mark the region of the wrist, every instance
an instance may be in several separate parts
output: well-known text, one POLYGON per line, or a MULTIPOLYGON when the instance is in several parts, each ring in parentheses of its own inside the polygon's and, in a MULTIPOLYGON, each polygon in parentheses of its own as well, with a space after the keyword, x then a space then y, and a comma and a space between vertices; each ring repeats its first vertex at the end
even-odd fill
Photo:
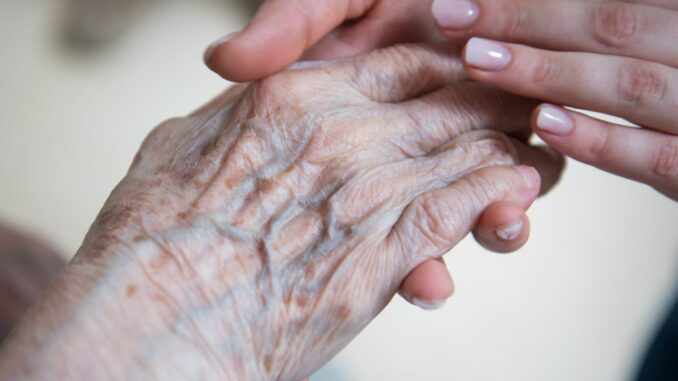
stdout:
POLYGON ((162 271, 153 271, 153 264, 157 265, 164 254, 144 241, 131 244, 120 242, 104 249, 102 245, 85 245, 44 297, 20 323, 17 329, 0 350, 0 379, 53 379, 57 378, 80 379, 168 379, 180 374, 196 379, 199 375, 228 380, 251 379, 252 366, 243 362, 241 356, 242 345, 232 345, 228 351, 218 345, 224 341, 223 333, 227 330, 216 330, 211 315, 200 309, 190 295, 195 292, 176 280, 171 279, 162 271))

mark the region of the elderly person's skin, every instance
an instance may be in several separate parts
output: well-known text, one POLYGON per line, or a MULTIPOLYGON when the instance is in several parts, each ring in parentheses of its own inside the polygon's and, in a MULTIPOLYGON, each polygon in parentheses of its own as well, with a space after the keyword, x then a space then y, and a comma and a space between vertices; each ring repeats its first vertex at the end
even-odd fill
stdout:
POLYGON ((127 174, 110 196, 73 261, 39 303, 24 318, 0 350, 0 379, 52 380, 57 379, 139 379, 300 380, 314 372, 342 348, 389 302, 410 270, 427 259, 441 257, 469 232, 482 211, 493 201, 507 200, 527 208, 540 191, 540 175, 532 168, 517 164, 537 166, 546 187, 557 179, 563 161, 546 152, 533 149, 505 135, 523 131, 534 103, 466 81, 455 52, 425 46, 400 46, 339 62, 305 64, 251 85, 239 85, 189 117, 167 121, 148 135, 127 174))
POLYGON ((207 50, 206 59, 211 68, 227 78, 238 80, 250 80, 278 71, 304 54, 316 57, 346 55, 404 41, 429 41, 445 37, 458 40, 472 39, 466 44, 464 59, 467 73, 475 80, 494 85, 511 92, 556 103, 619 116, 644 127, 639 130, 600 121, 555 105, 544 104, 535 110, 533 128, 545 142, 560 152, 602 169, 649 185, 674 200, 678 200, 678 126, 675 115, 678 104, 678 47, 676 43, 676 26, 678 22, 678 3, 674 0, 634 0, 620 1, 598 0, 400 0, 333 0, 322 2, 310 0, 268 0, 245 30, 226 41, 219 41, 207 50))
MULTIPOLYGON (((305 0, 272 0, 265 2, 253 19, 241 33, 230 34, 211 45, 205 53, 205 60, 212 69, 226 78, 235 82, 258 79, 280 70, 300 58, 308 60, 320 60, 352 55, 401 42, 416 41, 437 41, 445 39, 437 30, 430 10, 431 0, 402 0, 394 1, 372 0, 335 0, 327 1, 305 0)), ((512 203, 502 202, 489 205, 473 232, 476 240, 489 250, 504 253, 515 251, 524 245, 529 238, 530 224, 523 208, 512 203)), ((452 279, 443 261, 427 261, 413 270, 402 285, 401 296, 423 308, 439 307, 454 291, 452 279)))
MULTIPOLYGON (((552 102, 535 108, 531 124, 534 131, 555 150, 596 167, 649 185, 673 199, 678 199, 678 126, 675 121, 675 109, 678 104, 678 50, 675 43, 675 26, 678 21, 678 3, 674 0, 636 0, 618 1, 596 0, 340 0, 267 0, 244 30, 221 39, 207 49, 205 59, 209 67, 227 79, 241 81, 257 79, 282 69, 299 58, 320 59, 351 55, 400 42, 454 40, 464 40, 476 36, 526 45, 504 44, 489 40, 473 39, 465 51, 466 72, 475 80, 494 85, 511 92, 552 102), (603 122, 558 106, 572 106, 612 114, 628 119, 645 128, 634 129, 603 122)), ((489 206, 474 231, 475 238, 491 251, 508 252, 518 249, 528 240, 529 222, 520 205, 503 202, 489 206)), ((448 296, 452 289, 451 279, 442 263, 431 262, 413 272, 402 286, 405 294, 448 296), (416 279, 428 279, 423 284, 416 279)))

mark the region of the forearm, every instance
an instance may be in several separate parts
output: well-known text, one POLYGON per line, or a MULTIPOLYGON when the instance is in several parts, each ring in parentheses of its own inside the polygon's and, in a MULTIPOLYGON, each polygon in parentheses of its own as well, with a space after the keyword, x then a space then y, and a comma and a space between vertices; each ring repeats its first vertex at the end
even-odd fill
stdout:
MULTIPOLYGON (((528 205, 540 189, 536 171, 518 167, 518 148, 502 133, 481 130, 487 126, 524 126, 526 122, 513 115, 528 106, 529 100, 501 98, 493 91, 463 81, 449 87, 450 79, 462 76, 455 59, 440 47, 400 46, 340 62, 306 65, 253 84, 239 86, 189 117, 172 120, 155 129, 144 142, 127 176, 116 188, 93 225, 80 253, 45 297, 22 322, 0 353, 0 377, 11 379, 143 379, 298 380, 309 376, 337 353, 371 321, 391 299, 407 273, 424 260, 440 257, 464 237, 487 205, 503 199, 528 205), (425 98, 411 98, 425 89, 425 98), (492 112, 475 115, 485 107, 492 112), (499 98, 503 107, 492 107, 499 98)), ((528 156, 549 160, 545 152, 528 156)))
POLYGON ((239 353, 232 351, 240 345, 218 345, 224 342, 224 331, 219 331, 215 325, 200 321, 199 310, 206 307, 190 302, 193 291, 186 288, 180 281, 170 282, 161 274, 153 274, 151 268, 161 260, 163 255, 148 242, 140 242, 131 246, 118 244, 115 250, 92 250, 84 248, 37 304, 26 315, 0 349, 0 379, 27 379, 38 380, 69 379, 73 380, 108 379, 164 379, 182 377, 193 379, 198 377, 240 380, 245 370, 239 353))

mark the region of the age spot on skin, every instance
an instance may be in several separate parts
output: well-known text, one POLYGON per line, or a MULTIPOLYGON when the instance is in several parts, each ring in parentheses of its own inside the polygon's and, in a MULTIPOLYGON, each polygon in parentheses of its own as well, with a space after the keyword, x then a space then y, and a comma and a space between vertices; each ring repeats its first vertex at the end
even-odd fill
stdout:
POLYGON ((292 293, 291 292, 287 292, 283 297, 283 302, 285 305, 289 305, 291 302, 292 297, 292 293))
POLYGON ((137 285, 131 284, 127 286, 126 291, 125 293, 128 298, 132 297, 136 294, 137 290, 138 287, 136 286, 137 285))
POLYGON ((338 306, 333 309, 333 313, 339 320, 344 321, 348 319, 351 313, 351 309, 349 307, 345 306, 338 306))
POLYGON ((305 270, 304 279, 307 282, 309 282, 314 279, 315 275, 315 268, 314 264, 310 263, 305 270))
POLYGON ((308 302, 308 297, 305 295, 299 295, 296 299, 296 303, 298 307, 303 308, 307 306, 308 302))
POLYGON ((266 355, 265 357, 264 355, 264 360, 263 362, 266 372, 270 372, 272 367, 272 355, 266 355))
POLYGON ((196 188, 201 188, 204 184, 204 182, 200 179, 196 177, 192 181, 192 185, 196 188))

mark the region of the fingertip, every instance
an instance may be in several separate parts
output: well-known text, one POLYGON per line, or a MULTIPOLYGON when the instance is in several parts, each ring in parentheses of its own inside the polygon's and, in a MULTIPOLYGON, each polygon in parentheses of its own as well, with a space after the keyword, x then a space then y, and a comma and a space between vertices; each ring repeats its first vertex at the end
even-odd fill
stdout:
POLYGON ((573 145, 577 145, 575 129, 576 123, 576 113, 560 106, 545 103, 538 106, 533 112, 531 118, 531 128, 535 134, 547 144, 546 148, 558 166, 559 172, 557 172, 558 176, 550 181, 547 181, 549 188, 558 181, 561 174, 566 165, 566 158, 562 155, 568 152, 567 147, 573 145))
POLYGON ((465 0, 458 1, 442 0, 434 0, 431 5, 431 12, 438 30, 445 36, 449 38, 461 38, 470 34, 470 29, 476 22, 478 18, 480 9, 474 2, 465 0))
POLYGON ((423 309, 430 310, 440 308, 454 292, 454 284, 450 274, 442 260, 430 259, 420 264, 408 274, 401 286, 400 293, 403 298, 409 302, 423 309))
POLYGON ((481 215, 475 228, 473 233, 476 240, 484 247, 494 252, 501 253, 509 253, 519 249, 529 240, 530 224, 529 219, 520 205, 508 202, 498 202, 489 206, 481 215))
POLYGON ((242 32, 237 31, 228 34, 216 40, 209 45, 204 52, 203 59, 206 65, 210 68, 210 63, 212 60, 217 49, 235 38, 242 32))
POLYGON ((541 191, 542 183, 541 176, 537 169, 531 166, 521 165, 515 168, 520 174, 523 180, 524 190, 519 193, 520 195, 518 199, 523 210, 527 210, 538 196, 541 191))
MULTIPOLYGON (((557 184, 561 177, 566 164, 566 161, 562 154, 550 147, 545 145, 537 145, 531 146, 519 141, 514 142, 517 154, 518 162, 525 166, 525 169, 520 169, 523 173, 523 177, 530 179, 528 187, 521 193, 522 206, 526 211, 533 201, 540 195, 544 195, 549 191, 557 184), (534 182, 532 169, 536 170, 539 177, 538 183, 534 182)), ((526 184, 529 181, 525 180, 526 184)))
POLYGON ((208 68, 227 80, 240 83, 252 81, 260 79, 272 74, 284 68, 284 65, 277 64, 276 60, 262 60, 263 51, 261 53, 255 44, 254 46, 240 38, 235 38, 224 42, 218 42, 208 48, 205 53, 205 62, 208 68))
POLYGON ((270 28, 270 24, 276 24, 274 20, 266 20, 266 22, 251 23, 243 31, 230 34, 217 41, 208 47, 204 55, 204 60, 207 66, 213 71, 229 81, 238 82, 247 82, 261 79, 284 69, 299 58, 303 52, 303 40, 293 33, 282 33, 278 30, 270 28))
POLYGON ((547 136, 547 138, 565 137, 571 135, 575 127, 575 122, 569 110, 559 106, 547 103, 545 103, 538 106, 534 111, 532 117, 532 126, 535 132, 542 136, 547 136))
POLYGON ((246 82, 255 79, 256 68, 245 64, 248 53, 246 48, 234 41, 233 37, 229 38, 227 36, 211 44, 206 50, 204 54, 204 61, 208 68, 225 79, 234 82, 246 82), (255 73, 252 72, 254 68, 255 73))

